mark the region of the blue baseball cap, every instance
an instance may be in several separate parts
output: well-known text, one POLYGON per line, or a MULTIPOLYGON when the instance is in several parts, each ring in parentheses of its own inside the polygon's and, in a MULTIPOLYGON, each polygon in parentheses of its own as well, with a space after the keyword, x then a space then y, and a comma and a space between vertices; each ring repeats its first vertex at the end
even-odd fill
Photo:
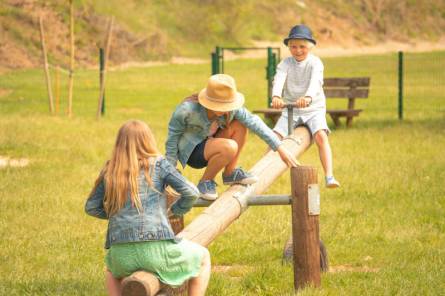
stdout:
POLYGON ((303 25, 295 25, 290 31, 288 37, 283 40, 284 43, 287 47, 289 40, 294 39, 303 39, 307 40, 311 42, 315 45, 316 41, 313 39, 311 30, 307 26, 303 25))

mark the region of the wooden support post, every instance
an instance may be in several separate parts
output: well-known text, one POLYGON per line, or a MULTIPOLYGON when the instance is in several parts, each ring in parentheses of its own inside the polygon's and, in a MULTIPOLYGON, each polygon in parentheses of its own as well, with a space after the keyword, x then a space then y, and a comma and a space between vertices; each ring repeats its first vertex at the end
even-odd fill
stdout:
MULTIPOLYGON (((277 152, 269 151, 263 158, 254 165, 250 172, 259 178, 258 182, 249 186, 237 185, 232 185, 224 192, 214 202, 179 233, 178 237, 184 238, 204 246, 208 245, 219 235, 247 209, 248 198, 254 195, 258 195, 265 191, 273 182, 287 170, 287 166, 280 158, 277 152)), ((144 277, 134 277, 137 272, 124 280, 122 295, 126 296, 133 295, 154 295, 150 291, 157 291, 152 286, 160 287, 156 277, 149 273, 144 273, 144 277), (130 288, 126 287, 135 286, 139 287, 138 294, 131 294, 130 288)), ((310 135, 308 130, 304 127, 297 127, 292 136, 283 140, 284 147, 296 157, 300 156, 310 145, 310 135)))
POLYGON ((60 105, 60 67, 58 64, 56 67, 56 71, 55 92, 55 111, 57 115, 59 113, 60 105))
POLYGON ((294 284, 295 290, 301 289, 308 285, 311 286, 319 287, 321 283, 320 268, 320 251, 319 228, 319 213, 320 209, 319 190, 317 179, 317 171, 314 167, 301 166, 296 168, 291 168, 291 187, 293 200, 292 203, 292 221, 293 243, 294 273, 294 284))
POLYGON ((74 64, 74 57, 75 53, 74 52, 75 48, 74 37, 74 13, 73 0, 70 0, 70 61, 69 78, 68 99, 68 117, 72 117, 72 106, 73 88, 73 84, 74 64))
POLYGON ((96 114, 96 118, 99 119, 101 115, 104 96, 105 90, 105 80, 108 61, 109 57, 111 42, 112 32, 114 20, 113 16, 110 20, 108 28, 105 51, 105 56, 103 69, 102 82, 101 80, 99 99, 97 112, 96 114))
POLYGON ((51 114, 54 114, 54 107, 52 90, 51 77, 50 79, 49 67, 48 63, 46 47, 45 43, 45 39, 43 23, 43 22, 41 14, 39 17, 40 33, 42 52, 46 82, 47 89, 49 102, 49 109, 51 114))

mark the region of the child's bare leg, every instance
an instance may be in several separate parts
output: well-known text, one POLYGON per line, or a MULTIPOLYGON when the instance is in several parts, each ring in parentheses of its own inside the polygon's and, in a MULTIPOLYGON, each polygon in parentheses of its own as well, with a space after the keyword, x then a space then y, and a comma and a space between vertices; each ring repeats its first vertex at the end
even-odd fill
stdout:
POLYGON ((236 155, 238 150, 238 146, 237 142, 231 139, 219 138, 210 138, 206 143, 204 150, 204 156, 208 163, 204 173, 201 180, 213 180, 219 171, 221 171, 224 167, 228 165, 236 155))
POLYGON ((321 163, 324 170, 325 176, 333 176, 332 154, 327 134, 324 130, 320 130, 315 133, 314 137, 314 141, 315 141, 318 147, 320 160, 321 160, 321 163))
POLYGON ((188 295, 191 296, 201 296, 205 295, 205 292, 207 288, 210 276, 211 268, 210 254, 209 253, 207 249, 206 250, 201 265, 201 269, 200 273, 197 277, 190 279, 188 289, 188 295))
POLYGON ((113 296, 120 296, 121 294, 121 280, 119 279, 114 278, 110 271, 106 270, 105 279, 106 277, 106 288, 108 292, 108 295, 113 296))
POLYGON ((233 120, 230 124, 230 128, 221 130, 217 133, 216 138, 222 138, 231 139, 236 142, 238 147, 237 152, 230 162, 226 166, 223 175, 227 176, 232 174, 237 165, 238 159, 241 151, 246 141, 248 132, 247 128, 237 120, 233 120))

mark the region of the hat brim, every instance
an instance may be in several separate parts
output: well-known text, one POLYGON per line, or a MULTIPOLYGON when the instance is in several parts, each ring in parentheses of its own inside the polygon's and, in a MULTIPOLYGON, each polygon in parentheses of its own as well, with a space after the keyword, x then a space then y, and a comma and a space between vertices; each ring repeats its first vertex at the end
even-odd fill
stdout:
POLYGON ((204 106, 204 107, 213 111, 223 112, 227 112, 235 110, 241 108, 244 104, 245 100, 244 95, 238 92, 236 92, 235 99, 233 102, 221 103, 223 102, 216 102, 209 99, 207 95, 207 91, 204 87, 200 92, 198 96, 198 100, 200 104, 204 106))
POLYGON ((289 37, 284 39, 283 42, 287 47, 288 45, 289 40, 294 39, 302 39, 307 40, 311 42, 315 45, 316 45, 316 41, 314 39, 308 38, 307 37, 303 35, 302 35, 297 34, 293 35, 289 37))

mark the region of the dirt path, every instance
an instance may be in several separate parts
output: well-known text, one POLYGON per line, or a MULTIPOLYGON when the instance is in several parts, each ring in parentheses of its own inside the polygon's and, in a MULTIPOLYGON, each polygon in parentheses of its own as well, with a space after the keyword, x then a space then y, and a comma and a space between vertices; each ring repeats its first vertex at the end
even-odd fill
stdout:
MULTIPOLYGON (((314 48, 313 53, 321 57, 332 57, 347 56, 362 55, 381 54, 400 51, 411 52, 424 52, 440 50, 445 50, 445 36, 437 42, 430 42, 422 41, 406 43, 394 41, 383 42, 374 46, 356 46, 352 45, 348 47, 337 46, 333 45, 320 45, 314 48)), ((201 64, 210 63, 210 59, 204 59, 180 57, 173 57, 170 61, 160 62, 130 62, 109 68, 112 70, 120 70, 135 67, 149 67, 170 64, 201 64)), ((231 51, 225 51, 224 56, 224 60, 233 60, 247 58, 264 58, 266 54, 265 50, 246 50, 240 52, 237 54, 231 51)), ((263 41, 261 42, 255 42, 253 47, 279 47, 281 52, 281 59, 290 56, 286 46, 280 42, 271 42, 263 41)))

